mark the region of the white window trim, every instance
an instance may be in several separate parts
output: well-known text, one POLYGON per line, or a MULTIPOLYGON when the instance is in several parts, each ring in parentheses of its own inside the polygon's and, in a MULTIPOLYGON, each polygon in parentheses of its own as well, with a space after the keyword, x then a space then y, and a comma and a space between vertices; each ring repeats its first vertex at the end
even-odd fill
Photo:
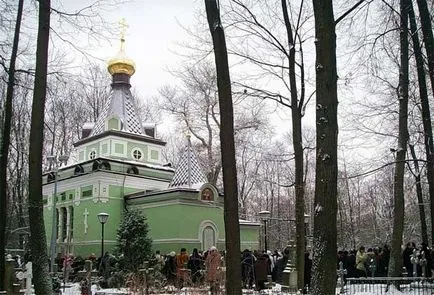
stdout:
POLYGON ((111 115, 107 117, 105 121, 105 131, 112 130, 114 129, 109 129, 108 122, 112 119, 114 118, 118 120, 118 129, 116 130, 121 131, 122 126, 122 122, 119 116, 113 115, 111 115))
MULTIPOLYGON (((201 248, 204 250, 209 250, 207 249, 203 249, 204 245, 203 244, 203 238, 202 240, 203 233, 206 227, 212 227, 215 233, 215 242, 217 243, 219 240, 219 233, 218 229, 216 225, 213 221, 209 220, 204 220, 199 224, 198 238, 201 244, 201 248)), ((214 246, 216 246, 215 244, 214 246)))
POLYGON ((99 143, 100 147, 100 155, 102 156, 106 156, 110 155, 110 147, 111 149, 110 141, 108 140, 104 140, 106 141, 102 141, 99 143), (107 152, 105 153, 103 153, 103 145, 107 145, 107 152))
POLYGON ((159 163, 160 163, 161 154, 161 150, 160 149, 156 149, 149 146, 148 147, 148 162, 159 163), (152 151, 156 151, 158 154, 158 159, 152 159, 151 156, 152 151))
POLYGON ((96 148, 95 148, 91 149, 91 150, 88 155, 88 160, 92 160, 97 158, 98 157, 98 153, 96 148), (91 155, 94 151, 95 153, 95 157, 93 158, 91 158, 91 155))
POLYGON ((134 160, 140 161, 144 161, 145 156, 143 151, 142 149, 138 147, 134 147, 133 149, 132 147, 131 154, 131 158, 134 160), (136 159, 134 156, 134 151, 139 151, 141 153, 141 157, 140 159, 136 159))
POLYGON ((112 151, 111 155, 116 156, 125 157, 126 159, 127 155, 127 146, 126 142, 121 141, 117 140, 112 140, 111 145, 111 151, 112 151), (123 148, 124 152, 122 153, 116 153, 115 145, 117 144, 119 144, 123 145, 123 148))

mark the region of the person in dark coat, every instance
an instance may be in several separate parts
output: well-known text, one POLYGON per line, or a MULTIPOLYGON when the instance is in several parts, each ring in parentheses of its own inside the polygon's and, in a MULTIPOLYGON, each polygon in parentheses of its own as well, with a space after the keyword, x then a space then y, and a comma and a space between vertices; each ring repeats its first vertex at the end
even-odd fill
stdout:
POLYGON ((243 287, 249 288, 250 290, 253 286, 254 278, 254 266, 255 258, 252 252, 247 249, 245 249, 242 254, 241 263, 242 271, 242 275, 243 287))
POLYGON ((279 259, 277 260, 274 268, 272 272, 272 278, 274 282, 281 284, 283 280, 282 276, 283 274, 283 272, 287 264, 289 257, 289 253, 290 253, 288 248, 286 248, 283 253, 283 256, 279 259))
POLYGON ((198 249, 194 247, 192 254, 189 258, 187 266, 191 271, 191 274, 192 282, 196 284, 201 282, 202 276, 201 270, 204 268, 204 260, 202 256, 198 253, 198 249))
POLYGON ((381 277, 387 277, 388 273, 388 266, 390 258, 390 249, 388 245, 386 244, 380 252, 379 256, 378 271, 378 276, 381 277))
MULTIPOLYGON (((346 259, 347 278, 353 278, 357 277, 356 260, 356 252, 358 252, 354 249, 350 251, 350 252, 346 259)), ((345 267, 345 261, 344 263, 344 269, 345 267)))
POLYGON ((412 243, 408 242, 410 243, 407 243, 402 255, 403 259, 403 264, 406 269, 407 275, 407 277, 413 277, 413 266, 411 262, 411 256, 413 252, 413 250, 412 243))
POLYGON ((167 279, 168 283, 169 284, 173 285, 175 283, 176 279, 176 261, 175 263, 176 254, 173 250, 172 252, 170 252, 165 261, 164 270, 165 271, 163 271, 167 279))
POLYGON ((256 282, 256 289, 259 291, 265 289, 265 282, 267 281, 267 277, 270 272, 269 265, 270 265, 268 259, 269 261, 268 255, 265 253, 261 253, 257 259, 254 265, 255 278, 256 282))

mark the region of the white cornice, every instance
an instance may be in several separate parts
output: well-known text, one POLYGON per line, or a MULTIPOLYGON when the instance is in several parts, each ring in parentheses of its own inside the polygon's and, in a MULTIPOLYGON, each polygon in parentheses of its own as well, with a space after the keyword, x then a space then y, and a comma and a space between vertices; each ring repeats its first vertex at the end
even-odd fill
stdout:
POLYGON ((197 202, 196 200, 186 200, 179 197, 174 198, 176 199, 172 199, 161 201, 157 201, 159 200, 154 198, 154 199, 148 203, 142 204, 138 204, 134 202, 129 203, 127 206, 142 209, 144 209, 162 207, 170 205, 184 205, 197 207, 214 208, 220 209, 223 210, 223 206, 217 206, 212 203, 197 202))
MULTIPOLYGON (((100 181, 105 183, 109 185, 114 185, 126 187, 139 188, 160 189, 164 189, 168 187, 169 182, 164 182, 160 180, 136 176, 128 174, 117 174, 104 171, 96 171, 91 173, 80 176, 77 176, 72 178, 62 179, 57 182, 57 191, 60 193, 64 191, 71 190, 76 188, 94 184, 100 181)), ((49 195, 53 193, 54 189, 55 182, 51 182, 43 185, 43 195, 49 195)))

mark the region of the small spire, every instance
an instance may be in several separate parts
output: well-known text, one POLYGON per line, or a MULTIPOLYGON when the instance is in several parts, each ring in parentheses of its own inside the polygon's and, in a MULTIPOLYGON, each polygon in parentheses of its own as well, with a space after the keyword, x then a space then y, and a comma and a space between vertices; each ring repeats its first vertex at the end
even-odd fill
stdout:
POLYGON ((191 135, 190 130, 187 130, 186 133, 187 143, 188 159, 187 163, 188 179, 187 183, 189 188, 191 188, 191 177, 192 173, 191 164, 191 143, 191 135))

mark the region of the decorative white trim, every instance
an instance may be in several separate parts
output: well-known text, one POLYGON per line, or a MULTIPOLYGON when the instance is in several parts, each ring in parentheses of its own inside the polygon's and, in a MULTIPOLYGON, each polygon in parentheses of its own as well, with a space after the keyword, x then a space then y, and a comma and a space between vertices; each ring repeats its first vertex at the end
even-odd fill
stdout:
MULTIPOLYGON (((104 141, 108 141, 110 142, 114 140, 121 141, 126 141, 125 137, 120 136, 110 135, 108 136, 103 138, 88 142, 82 145, 79 147, 85 150, 88 146, 92 146, 98 143, 99 144, 104 141)), ((161 150, 161 145, 159 145, 149 142, 147 142, 145 137, 143 140, 139 140, 131 139, 128 138, 127 142, 131 144, 142 145, 146 146, 149 148, 147 149, 152 148, 155 150, 161 150)))
POLYGON ((218 243, 219 237, 219 233, 217 225, 211 220, 204 220, 200 223, 198 233, 198 238, 200 242, 201 246, 201 250, 202 249, 207 250, 205 249, 204 249, 203 240, 202 238, 205 228, 210 227, 214 230, 215 235, 214 236, 214 240, 217 244, 218 243))
POLYGON ((111 147, 110 140, 104 140, 100 142, 99 143, 100 151, 100 155, 103 156, 109 156, 111 151, 111 147), (107 152, 105 153, 103 153, 103 145, 107 145, 107 152))
POLYGON ((158 243, 171 243, 175 242, 190 243, 197 243, 200 241, 195 239, 177 238, 171 238, 169 239, 154 239, 151 241, 158 243))
POLYGON ((52 210, 53 202, 53 194, 49 194, 47 197, 47 203, 46 208, 47 206, 48 210, 52 210))
POLYGON ((138 204, 134 203, 130 205, 136 207, 134 208, 143 209, 154 208, 158 207, 162 207, 170 205, 177 205, 181 204, 186 206, 190 206, 208 208, 213 208, 223 210, 223 204, 218 204, 214 202, 197 202, 197 200, 189 200, 177 198, 175 199, 170 199, 162 201, 155 200, 149 203, 142 204, 138 204), (195 202, 190 202, 193 201, 195 202))
MULTIPOLYGON (((74 245, 82 245, 97 244, 101 244, 101 240, 85 240, 81 241, 78 241, 74 242, 74 245)), ((115 244, 118 242, 115 240, 108 240, 104 239, 104 244, 115 244)))
POLYGON ((104 131, 113 130, 122 131, 122 121, 120 117, 116 115, 113 114, 107 117, 106 118, 104 124, 104 131), (118 120, 118 129, 109 129, 108 122, 113 118, 118 120))
POLYGON ((99 180, 93 184, 93 192, 92 199, 94 203, 97 203, 99 199, 100 189, 100 183, 101 181, 99 180))
POLYGON ((148 145, 148 154, 147 161, 151 163, 160 163, 161 155, 161 148, 155 148, 148 145), (151 156, 152 151, 154 151, 158 153, 158 159, 152 159, 151 156))
POLYGON ((73 202, 75 206, 79 206, 80 202, 81 187, 76 187, 75 192, 74 202, 73 202))
POLYGON ((127 156, 127 143, 125 141, 117 140, 111 140, 111 155, 113 156, 117 156, 126 158, 127 156), (117 153, 115 148, 116 144, 119 144, 123 146, 123 153, 117 153))
POLYGON ((86 149, 84 148, 79 148, 77 151, 78 161, 84 162, 85 160, 86 162, 86 149), (80 158, 80 154, 81 152, 83 156, 81 160, 80 158))
POLYGON ((90 213, 88 210, 88 208, 86 207, 83 214, 84 220, 83 218, 84 230, 84 234, 87 235, 88 229, 89 225, 88 227, 88 217, 90 213))
POLYGON ((109 185, 107 183, 101 182, 100 183, 100 193, 99 198, 102 203, 104 203, 108 202, 109 198, 109 185))
MULTIPOLYGON (((126 175, 121 176, 117 174, 104 171, 97 171, 81 176, 62 180, 58 182, 58 191, 61 192, 74 189, 77 187, 89 186, 102 181, 109 185, 122 186, 136 188, 142 190, 149 189, 162 190, 168 188, 169 182, 164 182, 160 180, 156 180, 147 178, 138 177, 134 175, 126 175)), ((48 195, 52 193, 54 186, 53 182, 43 185, 43 194, 48 195)), ((96 193, 95 196, 99 196, 96 193)))
POLYGON ((87 156, 87 159, 85 160, 92 160, 97 158, 98 156, 98 152, 96 148, 92 148, 87 156), (95 153, 95 157, 92 158, 91 154, 94 153, 95 153))

